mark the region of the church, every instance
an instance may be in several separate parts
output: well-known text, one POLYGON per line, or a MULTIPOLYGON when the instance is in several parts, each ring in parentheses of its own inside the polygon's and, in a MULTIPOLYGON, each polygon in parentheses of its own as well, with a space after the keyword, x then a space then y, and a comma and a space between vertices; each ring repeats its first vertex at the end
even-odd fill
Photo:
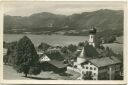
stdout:
POLYGON ((96 28, 93 27, 89 32, 89 37, 88 44, 85 44, 85 46, 83 46, 81 50, 79 50, 80 52, 78 56, 77 57, 76 61, 74 61, 74 66, 76 70, 77 68, 77 72, 78 72, 82 75, 77 79, 82 79, 85 73, 86 74, 88 72, 92 73, 91 74, 92 79, 95 80, 114 80, 116 78, 116 74, 120 73, 121 63, 121 61, 115 56, 101 56, 102 52, 101 52, 102 50, 99 52, 100 49, 97 49, 96 46, 96 36, 95 36, 97 31, 96 28))

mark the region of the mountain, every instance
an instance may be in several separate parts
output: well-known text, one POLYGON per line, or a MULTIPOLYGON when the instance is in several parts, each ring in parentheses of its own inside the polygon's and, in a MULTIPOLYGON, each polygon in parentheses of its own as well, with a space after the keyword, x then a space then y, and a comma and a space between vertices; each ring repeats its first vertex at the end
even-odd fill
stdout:
POLYGON ((96 27, 98 31, 111 30, 123 30, 123 10, 114 10, 102 9, 100 10, 99 10, 91 12, 84 12, 80 14, 73 14, 68 16, 64 15, 54 14, 46 12, 44 12, 33 14, 27 17, 15 16, 5 15, 4 18, 4 33, 22 33, 26 32, 37 33, 55 33, 59 32, 72 33, 78 33, 86 31, 91 28, 90 27, 90 26, 94 26, 96 27))
POLYGON ((78 27, 83 29, 87 27, 93 25, 91 26, 96 26, 97 28, 101 30, 104 29, 102 30, 107 29, 122 29, 123 27, 123 11, 119 10, 120 11, 110 10, 104 9, 106 10, 100 10, 92 12, 86 12, 79 14, 76 15, 76 14, 70 16, 72 20, 73 18, 74 20, 72 21, 75 21, 75 23, 78 27))

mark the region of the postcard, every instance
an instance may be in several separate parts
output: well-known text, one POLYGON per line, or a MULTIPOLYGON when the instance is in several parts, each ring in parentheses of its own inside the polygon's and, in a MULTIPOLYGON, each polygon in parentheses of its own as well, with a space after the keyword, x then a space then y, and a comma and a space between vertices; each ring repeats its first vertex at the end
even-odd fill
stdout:
POLYGON ((126 50, 127 52, 127 47, 126 43, 127 41, 126 36, 127 32, 126 27, 126 1, 3 1, 1 7, 1 27, 4 29, 1 29, 1 50, 2 54, 1 59, 1 80, 3 84, 15 84, 13 83, 20 84, 105 84, 126 84, 126 68, 127 64, 126 61, 127 55, 126 50))

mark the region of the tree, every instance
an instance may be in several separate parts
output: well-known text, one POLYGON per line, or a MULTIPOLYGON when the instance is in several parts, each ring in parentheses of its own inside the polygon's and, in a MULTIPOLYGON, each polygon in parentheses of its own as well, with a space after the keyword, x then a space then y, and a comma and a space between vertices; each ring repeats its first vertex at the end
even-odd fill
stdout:
POLYGON ((100 46, 103 42, 102 43, 103 39, 102 37, 101 39, 101 37, 97 35, 95 39, 96 43, 95 44, 96 48, 100 48, 100 46))
POLYGON ((25 75, 26 78, 28 73, 29 75, 29 69, 30 71, 31 67, 35 67, 38 62, 39 58, 36 51, 34 47, 34 45, 31 41, 27 36, 24 36, 23 38, 18 41, 17 46, 16 53, 15 62, 15 66, 14 66, 17 71, 17 72, 22 73, 26 74, 25 75))
POLYGON ((77 50, 77 46, 75 45, 70 44, 68 47, 69 51, 74 52, 77 50))
POLYGON ((34 75, 38 75, 41 71, 41 67, 39 66, 33 66, 35 67, 31 67, 29 71, 29 74, 33 75, 32 74, 34 75))
POLYGON ((4 57, 3 55, 3 62, 6 64, 13 65, 15 60, 14 56, 15 58, 15 53, 17 46, 17 42, 15 41, 16 42, 6 43, 7 53, 4 57))
POLYGON ((78 46, 85 46, 85 43, 84 42, 80 42, 79 41, 78 46))
POLYGON ((83 78, 81 79, 88 80, 93 80, 92 75, 93 74, 89 71, 87 71, 85 75, 83 72, 83 78))
POLYGON ((38 47, 38 49, 45 51, 50 47, 51 47, 49 44, 45 43, 41 43, 38 47))
POLYGON ((88 41, 84 41, 86 42, 80 42, 79 41, 78 46, 83 47, 87 45, 89 45, 88 41))
POLYGON ((67 54, 68 53, 68 49, 65 45, 63 48, 62 46, 61 52, 67 54))
POLYGON ((105 52, 105 56, 109 57, 113 56, 117 56, 117 54, 115 54, 111 48, 107 47, 106 48, 104 54, 105 52))

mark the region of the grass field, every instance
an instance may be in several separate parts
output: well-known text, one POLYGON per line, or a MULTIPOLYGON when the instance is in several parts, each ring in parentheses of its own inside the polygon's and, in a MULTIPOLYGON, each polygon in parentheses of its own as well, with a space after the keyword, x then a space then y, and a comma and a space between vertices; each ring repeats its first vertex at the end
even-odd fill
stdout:
POLYGON ((123 44, 112 43, 110 44, 104 44, 104 47, 108 47, 112 49, 114 52, 114 53, 121 54, 123 53, 123 44))
POLYGON ((3 76, 4 74, 3 79, 10 80, 73 80, 77 79, 80 75, 80 74, 71 70, 67 70, 67 72, 65 72, 69 75, 65 75, 61 76, 58 74, 56 74, 52 72, 43 72, 43 71, 38 75, 36 76, 32 75, 28 75, 27 79, 26 76, 25 78, 23 74, 19 73, 18 73, 10 66, 4 65, 3 68, 3 76))

